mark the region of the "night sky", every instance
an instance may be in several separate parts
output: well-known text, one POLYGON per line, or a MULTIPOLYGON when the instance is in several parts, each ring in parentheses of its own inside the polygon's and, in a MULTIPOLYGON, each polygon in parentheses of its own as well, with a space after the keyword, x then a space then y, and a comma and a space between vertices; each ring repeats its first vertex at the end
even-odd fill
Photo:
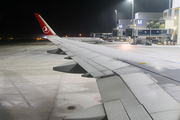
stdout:
MULTIPOLYGON (((52 28, 59 36, 66 36, 64 35, 73 36, 78 36, 80 32, 84 36, 89 36, 91 32, 111 32, 115 25, 115 10, 119 11, 118 12, 118 19, 131 19, 131 3, 126 0, 49 0, 49 2, 45 1, 35 0, 37 1, 31 0, 0 0, 0 37, 43 37, 43 33, 33 13, 39 13, 52 28)), ((163 12, 163 10, 168 9, 169 0, 135 0, 135 12, 163 12)))

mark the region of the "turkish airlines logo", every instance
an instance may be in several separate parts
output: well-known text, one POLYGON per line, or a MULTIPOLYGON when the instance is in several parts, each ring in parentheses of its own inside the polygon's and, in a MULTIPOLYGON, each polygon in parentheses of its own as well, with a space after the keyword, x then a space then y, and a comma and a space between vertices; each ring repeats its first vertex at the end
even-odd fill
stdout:
POLYGON ((49 33, 49 30, 45 25, 42 29, 45 34, 49 33))

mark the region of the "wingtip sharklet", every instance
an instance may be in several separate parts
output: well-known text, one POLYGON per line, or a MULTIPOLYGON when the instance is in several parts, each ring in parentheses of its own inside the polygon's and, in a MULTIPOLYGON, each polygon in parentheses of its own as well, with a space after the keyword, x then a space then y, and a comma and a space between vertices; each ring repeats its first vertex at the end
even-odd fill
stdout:
POLYGON ((35 15, 42 29, 42 30, 46 36, 51 35, 56 35, 56 34, 51 28, 45 21, 38 13, 35 13, 35 15))

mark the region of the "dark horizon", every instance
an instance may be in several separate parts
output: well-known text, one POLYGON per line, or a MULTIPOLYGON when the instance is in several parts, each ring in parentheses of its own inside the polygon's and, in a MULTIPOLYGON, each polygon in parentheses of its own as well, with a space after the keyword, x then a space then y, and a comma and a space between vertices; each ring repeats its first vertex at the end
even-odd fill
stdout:
MULTIPOLYGON (((67 35, 70 36, 78 36, 80 33, 83 36, 89 36, 91 32, 111 32, 115 25, 115 10, 119 11, 118 12, 118 19, 131 19, 132 14, 131 9, 131 4, 126 0, 112 0, 114 1, 102 0, 97 1, 95 0, 88 1, 80 0, 68 0, 70 1, 65 0, 57 1, 53 0, 49 2, 31 1, 10 1, 1 1, 0 14, 0 37, 44 37, 43 33, 35 17, 34 13, 39 13, 58 35, 63 37, 67 35)), ((166 9, 168 9, 169 4, 169 0, 163 0, 135 0, 135 9, 134 13, 139 12, 162 12, 166 9)))

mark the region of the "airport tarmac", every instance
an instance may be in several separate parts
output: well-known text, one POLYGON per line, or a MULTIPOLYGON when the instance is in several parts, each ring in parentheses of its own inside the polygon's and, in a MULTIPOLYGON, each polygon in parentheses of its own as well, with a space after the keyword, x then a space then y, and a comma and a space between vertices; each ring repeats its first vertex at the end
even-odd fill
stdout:
MULTIPOLYGON (((97 86, 95 78, 85 78, 81 77, 81 74, 73 74, 57 72, 52 70, 54 67, 70 61, 63 58, 67 55, 48 54, 47 51, 48 50, 56 49, 56 46, 49 42, 45 42, 42 44, 23 44, 1 45, 0 48, 0 120, 61 120, 65 117, 84 109, 101 103, 101 98, 97 86)), ((153 57, 159 58, 174 62, 180 62, 180 46, 159 46, 155 45, 151 46, 133 45, 123 43, 116 42, 112 43, 100 44, 117 49, 138 53, 153 57)))
POLYGON ((46 50, 56 49, 56 45, 46 44, 42 45, 34 44, 29 45, 27 44, 23 45, 17 44, 19 45, 2 45, 0 48, 0 120, 62 120, 62 118, 78 111, 100 103, 100 97, 98 89, 96 83, 95 79, 91 78, 82 78, 80 74, 72 74, 64 73, 53 71, 53 67, 71 61, 63 59, 65 55, 48 54, 46 50))

